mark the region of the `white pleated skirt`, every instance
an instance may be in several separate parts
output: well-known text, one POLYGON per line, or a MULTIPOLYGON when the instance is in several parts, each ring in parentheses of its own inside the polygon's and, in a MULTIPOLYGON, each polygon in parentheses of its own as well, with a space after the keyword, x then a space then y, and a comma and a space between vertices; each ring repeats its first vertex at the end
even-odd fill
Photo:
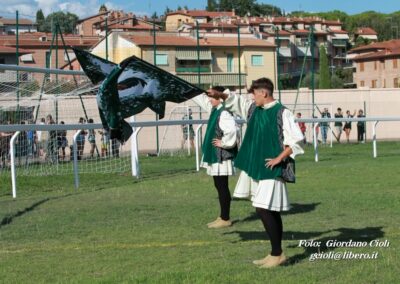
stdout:
POLYGON ((206 169, 207 170, 207 174, 211 176, 222 176, 229 175, 227 176, 233 175, 235 174, 235 170, 233 166, 233 164, 231 160, 226 160, 228 161, 224 161, 221 163, 216 163, 210 164, 202 161, 200 165, 202 167, 206 169))
POLYGON ((244 171, 242 171, 237 182, 233 196, 239 198, 250 198, 253 206, 266 209, 273 211, 286 211, 290 210, 290 206, 286 184, 282 179, 273 179, 257 181, 248 176, 244 171))

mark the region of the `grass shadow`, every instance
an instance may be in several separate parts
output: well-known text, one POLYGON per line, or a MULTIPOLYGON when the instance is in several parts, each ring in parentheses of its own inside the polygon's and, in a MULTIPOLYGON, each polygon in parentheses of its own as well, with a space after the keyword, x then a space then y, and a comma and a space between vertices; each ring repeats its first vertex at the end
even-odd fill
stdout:
MULTIPOLYGON (((340 228, 329 231, 332 232, 338 232, 338 235, 334 236, 330 236, 314 239, 317 242, 321 242, 321 246, 319 248, 313 247, 303 247, 305 252, 289 257, 285 265, 287 266, 295 264, 305 259, 309 258, 311 254, 321 251, 321 252, 334 251, 337 247, 332 247, 328 248, 325 243, 330 240, 345 241, 363 242, 367 242, 381 238, 384 236, 383 227, 367 227, 359 229, 351 228, 340 228)), ((298 246, 299 244, 288 246, 293 248, 298 246)))
POLYGON ((0 223, 0 229, 12 223, 14 219, 22 216, 32 211, 39 206, 46 202, 50 200, 50 198, 46 198, 36 202, 30 206, 18 211, 16 213, 5 216, 0 223))
MULTIPOLYGON (((292 206, 290 210, 289 211, 281 212, 282 215, 290 215, 304 213, 308 213, 314 211, 316 208, 318 206, 322 203, 318 202, 316 203, 302 204, 296 203, 292 203, 291 206, 292 206)), ((245 218, 241 220, 237 220, 233 221, 233 223, 248 222, 259 220, 259 216, 258 215, 254 210, 250 215, 245 218)))

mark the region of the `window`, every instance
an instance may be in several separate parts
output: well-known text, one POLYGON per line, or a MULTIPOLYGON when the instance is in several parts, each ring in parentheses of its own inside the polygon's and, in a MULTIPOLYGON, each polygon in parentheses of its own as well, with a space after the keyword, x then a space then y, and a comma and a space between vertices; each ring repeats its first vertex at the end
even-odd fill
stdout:
POLYGON ((253 66, 263 66, 263 55, 252 55, 251 60, 252 67, 253 66))
POLYGON ((383 88, 386 88, 386 79, 384 79, 383 82, 383 88))
POLYGON ((400 87, 399 82, 399 78, 394 78, 394 86, 392 87, 397 88, 399 88, 400 87))
POLYGON ((365 81, 361 80, 363 81, 360 81, 360 86, 363 87, 365 86, 365 81))
POLYGON ((156 65, 159 66, 168 66, 168 54, 156 54, 156 65))
POLYGON ((50 51, 46 51, 46 55, 45 60, 46 68, 50 68, 51 66, 51 55, 50 51))
POLYGON ((382 60, 380 61, 382 65, 382 69, 385 69, 385 60, 382 60))
POLYGON ((398 68, 397 60, 398 61, 397 59, 393 59, 393 67, 394 69, 398 68))
POLYGON ((233 72, 233 54, 227 54, 227 72, 233 72))
POLYGON ((377 61, 374 61, 374 70, 377 70, 377 61))
MULTIPOLYGON (((0 58, 0 64, 5 64, 5 58, 0 58)), ((4 70, 0 70, 0 73, 4 73, 6 71, 4 70)))
POLYGON ((20 58, 21 61, 26 63, 29 62, 34 62, 33 57, 33 55, 31 54, 23 54, 20 58))
POLYGON ((372 80, 371 83, 371 88, 377 88, 377 80, 372 80))
POLYGON ((364 62, 361 62, 360 65, 360 72, 363 72, 364 70, 364 62))

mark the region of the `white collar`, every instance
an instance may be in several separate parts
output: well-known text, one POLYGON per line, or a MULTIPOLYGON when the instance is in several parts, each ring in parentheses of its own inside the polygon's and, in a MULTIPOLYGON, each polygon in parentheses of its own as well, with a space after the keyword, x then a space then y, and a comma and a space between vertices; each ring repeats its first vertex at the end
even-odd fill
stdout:
POLYGON ((278 100, 275 100, 269 103, 264 104, 262 108, 267 109, 268 109, 274 106, 278 103, 278 100))

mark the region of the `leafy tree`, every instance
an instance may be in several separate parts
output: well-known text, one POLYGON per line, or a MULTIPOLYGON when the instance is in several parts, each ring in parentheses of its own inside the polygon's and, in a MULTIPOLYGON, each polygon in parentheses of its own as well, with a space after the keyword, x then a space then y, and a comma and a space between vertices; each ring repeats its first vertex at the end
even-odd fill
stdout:
POLYGON ((78 16, 69 12, 65 13, 61 11, 57 12, 55 12, 48 15, 45 20, 43 27, 43 31, 46 32, 52 32, 55 25, 57 23, 59 24, 62 32, 65 33, 73 33, 76 25, 76 23, 78 20, 78 16))
POLYGON ((102 4, 99 9, 99 13, 105 12, 109 11, 108 10, 105 4, 102 4))
MULTIPOLYGON (((300 85, 304 88, 310 88, 311 90, 311 78, 312 80, 311 72, 304 76, 300 85)), ((319 74, 315 73, 314 76, 314 85, 316 89, 319 85, 319 74)))
POLYGON ((36 14, 36 23, 38 26, 38 31, 42 31, 45 20, 44 14, 43 13, 41 9, 39 9, 36 14))
POLYGON ((329 89, 331 86, 328 62, 328 60, 326 52, 325 47, 321 45, 319 49, 319 89, 329 89))
POLYGON ((206 10, 209 11, 216 11, 217 9, 217 1, 215 0, 208 0, 207 3, 207 5, 206 10))
POLYGON ((172 12, 172 10, 167 6, 164 12, 164 15, 166 15, 172 12))

